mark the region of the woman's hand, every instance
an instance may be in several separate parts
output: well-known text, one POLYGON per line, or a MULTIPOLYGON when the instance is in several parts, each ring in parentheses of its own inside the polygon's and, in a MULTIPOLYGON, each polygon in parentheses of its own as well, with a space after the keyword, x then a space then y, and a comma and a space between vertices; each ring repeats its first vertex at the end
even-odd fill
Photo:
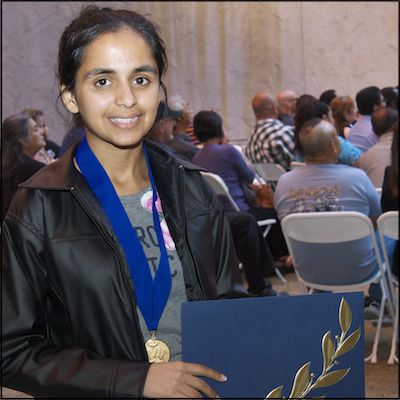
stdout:
POLYGON ((201 364, 188 363, 180 361, 175 362, 161 363, 155 363, 151 365, 145 383, 143 393, 143 397, 152 398, 201 398, 203 394, 210 398, 219 398, 218 394, 200 377, 207 377, 219 382, 224 382, 228 379, 222 374, 201 364))

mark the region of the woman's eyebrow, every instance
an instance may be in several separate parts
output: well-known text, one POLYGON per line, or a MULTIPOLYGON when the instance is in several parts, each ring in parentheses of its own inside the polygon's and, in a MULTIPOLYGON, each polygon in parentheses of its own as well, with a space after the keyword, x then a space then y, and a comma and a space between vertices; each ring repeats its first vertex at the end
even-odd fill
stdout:
MULTIPOLYGON (((112 74, 116 73, 116 71, 112 69, 107 68, 103 68, 99 67, 101 68, 95 68, 91 70, 85 74, 84 79, 88 79, 98 75, 107 74, 112 74)), ((155 75, 157 75, 157 69, 149 65, 144 65, 134 69, 133 72, 134 74, 142 72, 149 72, 155 75)))

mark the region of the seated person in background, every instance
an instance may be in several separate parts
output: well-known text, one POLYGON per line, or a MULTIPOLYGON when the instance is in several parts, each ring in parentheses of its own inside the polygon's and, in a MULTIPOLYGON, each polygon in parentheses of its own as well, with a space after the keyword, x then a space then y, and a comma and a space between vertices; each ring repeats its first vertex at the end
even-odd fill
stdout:
MULTIPOLYGON (((303 125, 308 121, 314 118, 320 118, 333 124, 335 123, 332 116, 332 112, 329 106, 322 102, 312 98, 307 98, 306 100, 302 101, 299 107, 297 108, 295 118, 295 145, 294 156, 296 161, 303 161, 303 156, 301 146, 299 139, 299 133, 303 125)), ((347 140, 340 136, 338 136, 340 150, 338 159, 338 163, 354 166, 358 166, 358 161, 362 154, 360 150, 358 149, 347 140)))
POLYGON ((277 99, 279 112, 278 119, 285 125, 294 126, 294 115, 296 107, 297 95, 291 90, 283 90, 277 93, 277 99))
POLYGON ((371 117, 372 113, 385 105, 384 98, 379 88, 375 86, 370 86, 359 91, 356 95, 356 100, 359 116, 358 120, 351 129, 348 138, 349 141, 363 152, 367 151, 371 147, 380 141, 373 131, 371 121, 371 117))
POLYGON ((36 161, 33 157, 39 150, 45 146, 45 141, 42 129, 38 125, 28 114, 20 114, 6 118, 2 124, 2 220, 3 220, 14 194, 17 190, 18 185, 26 180, 46 164, 36 161))
MULTIPOLYGON (((339 153, 339 143, 335 127, 330 123, 319 118, 314 118, 304 124, 299 133, 299 138, 306 165, 286 173, 280 177, 274 195, 274 203, 280 220, 290 213, 329 211, 357 211, 370 217, 375 227, 376 220, 381 213, 379 197, 372 183, 363 170, 336 163, 339 153)), ((351 281, 355 282, 364 280, 374 273, 378 267, 377 261, 374 254, 372 241, 363 239, 349 244, 354 252, 360 252, 366 254, 363 264, 351 274, 344 264, 338 263, 336 271, 331 271, 330 281, 339 284, 351 281)), ((369 290, 369 295, 379 302, 381 296, 379 285, 371 284, 369 290)), ((335 245, 332 243, 332 257, 334 257, 335 245)), ((316 251, 311 243, 308 251, 316 251)), ((315 257, 316 263, 320 259, 316 253, 315 257)))
POLYGON ((49 139, 48 128, 45 120, 43 111, 38 109, 31 108, 27 108, 20 113, 27 114, 32 118, 33 118, 38 125, 43 131, 44 137, 46 142, 46 146, 44 148, 47 154, 43 155, 44 161, 39 159, 39 161, 45 162, 47 164, 53 160, 57 159, 60 154, 60 146, 53 141, 49 139))
POLYGON ((252 102, 252 106, 256 119, 256 123, 254 131, 248 140, 245 150, 246 155, 252 163, 275 163, 280 165, 286 170, 290 170, 290 164, 293 159, 294 141, 294 134, 293 127, 283 124, 278 118, 279 113, 278 106, 274 97, 267 92, 263 91, 259 91, 253 98, 252 102))
POLYGON ((380 90, 384 98, 386 106, 398 111, 399 107, 399 102, 398 95, 399 97, 398 87, 386 87, 380 90))
POLYGON ((235 247, 236 254, 243 267, 247 281, 247 290, 251 296, 267 296, 286 295, 286 292, 276 292, 267 277, 273 274, 274 266, 274 261, 269 248, 265 240, 254 216, 249 213, 240 211, 230 210, 225 201, 221 198, 225 211, 225 215, 230 225, 235 247))
POLYGON ((329 106, 331 106, 332 101, 337 97, 336 90, 332 89, 328 89, 321 93, 319 100, 329 106))
POLYGON ((353 99, 349 96, 338 96, 331 102, 330 107, 331 108, 335 126, 337 130, 339 136, 346 138, 348 137, 350 130, 353 126, 357 119, 357 112, 355 103, 353 99))
POLYGON ((187 156, 189 154, 185 151, 182 151, 182 147, 173 147, 174 138, 173 131, 177 120, 182 117, 183 113, 180 111, 175 111, 170 108, 164 101, 160 101, 158 108, 155 122, 150 130, 147 135, 147 139, 148 138, 155 141, 160 143, 170 151, 184 159, 191 161, 187 156))
MULTIPOLYGON (((253 183, 255 177, 255 173, 246 163, 243 158, 235 147, 229 144, 223 144, 224 136, 223 121, 220 115, 213 111, 201 111, 195 115, 193 123, 195 134, 203 146, 193 158, 193 163, 198 165, 204 168, 210 172, 218 175, 223 179, 228 188, 230 194, 235 201, 240 210, 252 214, 258 221, 270 218, 276 218, 276 211, 272 208, 267 208, 250 205, 247 199, 242 185, 245 184, 249 185, 253 183)), ((267 241, 273 255, 276 260, 286 259, 288 253, 281 229, 279 224, 273 224, 270 232, 267 237, 267 241)))
POLYGON ((398 111, 388 107, 386 107, 378 110, 373 113, 371 119, 373 130, 379 139, 378 143, 371 147, 364 153, 360 159, 360 168, 364 170, 369 177, 376 188, 381 188, 383 181, 385 168, 390 164, 390 154, 393 135, 393 129, 394 125, 398 120, 398 111))
MULTIPOLYGON (((173 128, 173 139, 168 145, 179 153, 184 155, 187 159, 191 160, 198 150, 198 149, 192 142, 190 136, 186 132, 188 128, 192 125, 192 111, 189 104, 185 102, 181 96, 173 96, 168 98, 168 104, 169 108, 173 111, 180 112, 181 116, 175 119, 175 124, 173 128)), ((162 104, 163 102, 159 103, 162 104)))

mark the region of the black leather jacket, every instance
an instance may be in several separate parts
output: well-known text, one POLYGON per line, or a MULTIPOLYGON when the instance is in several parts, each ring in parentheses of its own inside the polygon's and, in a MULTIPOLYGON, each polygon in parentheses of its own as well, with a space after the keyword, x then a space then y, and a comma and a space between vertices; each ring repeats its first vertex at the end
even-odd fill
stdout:
MULTIPOLYGON (((141 398, 145 379, 149 366, 136 311, 134 288, 124 254, 99 203, 81 175, 72 165, 73 148, 58 161, 45 167, 22 185, 7 214, 2 227, 3 251, 2 291, 3 295, 2 356, 3 385, 37 396, 56 397, 128 397, 141 398)), ((176 159, 155 144, 146 142, 156 186, 162 203, 164 214, 183 266, 187 294, 189 301, 244 296, 245 292, 241 282, 229 226, 224 217, 220 202, 203 180, 195 166, 176 159)))

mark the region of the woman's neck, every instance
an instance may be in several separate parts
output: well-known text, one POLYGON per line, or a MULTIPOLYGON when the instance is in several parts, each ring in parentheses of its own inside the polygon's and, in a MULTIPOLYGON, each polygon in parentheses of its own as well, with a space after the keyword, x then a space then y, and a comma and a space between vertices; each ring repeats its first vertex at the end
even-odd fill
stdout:
POLYGON ((89 145, 99 161, 107 173, 116 191, 119 196, 133 194, 143 190, 150 184, 149 173, 142 143, 133 148, 121 149, 113 146, 106 142, 93 144, 88 138, 89 145))

